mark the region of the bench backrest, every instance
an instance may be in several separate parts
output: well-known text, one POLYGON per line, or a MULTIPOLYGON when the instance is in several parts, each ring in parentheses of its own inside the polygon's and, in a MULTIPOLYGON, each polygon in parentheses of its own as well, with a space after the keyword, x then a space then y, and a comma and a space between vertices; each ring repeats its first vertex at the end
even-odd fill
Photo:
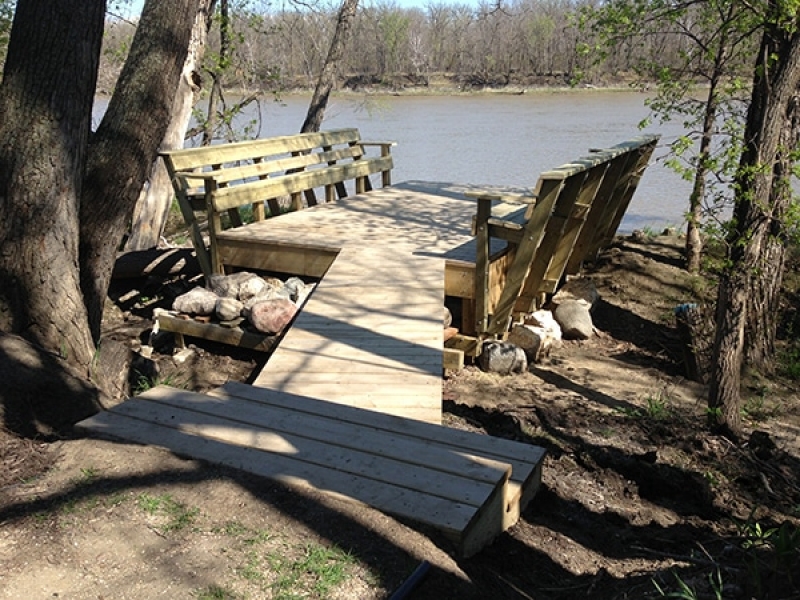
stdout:
POLYGON ((511 251, 515 254, 508 270, 505 283, 490 320, 486 318, 479 320, 489 334, 498 335, 506 330, 513 311, 528 312, 536 308, 546 294, 555 292, 564 274, 576 274, 585 259, 593 256, 613 239, 660 136, 648 135, 636 138, 607 149, 591 151, 589 155, 541 174, 536 189, 536 202, 527 210, 524 231, 511 251))
POLYGON ((371 190, 368 176, 374 173, 382 173, 384 187, 390 184, 390 172, 393 166, 389 142, 371 144, 381 146, 380 156, 367 158, 358 129, 349 128, 329 131, 306 133, 203 147, 165 151, 160 154, 164 161, 204 272, 208 274, 219 270, 221 265, 212 265, 216 233, 228 226, 241 226, 246 219, 241 210, 253 207, 248 217, 261 221, 267 216, 265 202, 272 217, 288 209, 279 199, 288 195, 292 208, 303 208, 303 197, 309 206, 317 204, 315 188, 323 189, 328 202, 349 195, 344 181, 355 181, 355 193, 371 190), (206 251, 195 214, 196 210, 206 212, 212 253, 206 251), (227 222, 221 218, 227 213, 227 222))

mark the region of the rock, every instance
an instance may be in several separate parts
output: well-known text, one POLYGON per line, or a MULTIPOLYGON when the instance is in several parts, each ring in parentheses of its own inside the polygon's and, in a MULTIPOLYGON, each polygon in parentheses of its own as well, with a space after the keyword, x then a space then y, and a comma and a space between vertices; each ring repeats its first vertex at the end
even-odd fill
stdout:
POLYGON ((447 329, 451 326, 452 322, 452 314, 450 310, 446 307, 444 307, 443 322, 443 328, 447 329))
POLYGON ((590 279, 582 278, 573 278, 565 283, 552 298, 552 303, 556 305, 560 304, 568 300, 579 300, 585 302, 591 310, 599 299, 599 294, 595 285, 590 279))
POLYGON ((524 350, 518 346, 508 342, 496 341, 486 341, 483 345, 481 353, 478 357, 477 361, 480 368, 485 371, 503 374, 522 373, 526 371, 528 366, 526 356, 524 350))
POLYGON ((539 310, 527 315, 524 320, 524 324, 541 328, 547 331, 555 338, 559 340, 561 339, 561 328, 555 319, 552 312, 549 310, 539 310))
POLYGON ((241 282, 238 292, 237 299, 243 302, 264 292, 270 286, 265 280, 258 276, 254 276, 241 282))
POLYGON ((209 315, 214 313, 218 296, 213 292, 201 287, 197 287, 184 294, 179 296, 173 301, 173 310, 183 313, 199 315, 209 315))
POLYGON ((253 305, 250 310, 249 319, 252 325, 258 330, 264 333, 273 334, 278 334, 291 322, 298 310, 297 306, 287 298, 277 298, 258 302, 253 305))
POLYGON ((520 324, 514 325, 508 337, 508 342, 522 348, 529 362, 539 362, 550 353, 551 349, 559 344, 561 339, 561 330, 557 323, 553 320, 553 324, 557 329, 557 336, 553 329, 547 329, 536 325, 520 324))
POLYGON ((282 288, 289 293, 289 298, 296 303, 304 294, 306 285, 299 277, 291 277, 282 284, 282 288))
POLYGON ((215 309, 216 315, 220 321, 231 321, 240 316, 244 306, 243 302, 234 298, 226 297, 218 298, 215 309))
POLYGON ((243 303, 242 315, 249 318, 252 308, 255 304, 272 300, 281 299, 291 300, 288 290, 283 287, 277 288, 269 286, 257 296, 250 298, 243 303))
POLYGON ((253 273, 244 271, 226 275, 213 275, 209 277, 209 286, 218 296, 240 299, 244 288, 244 294, 249 298, 255 295, 267 286, 266 282, 260 277, 253 273))
POLYGON ((554 318, 560 326, 562 331, 562 335, 564 339, 579 339, 583 340, 588 339, 594 334, 594 328, 589 307, 584 301, 572 299, 563 302, 557 306, 554 312, 554 318))

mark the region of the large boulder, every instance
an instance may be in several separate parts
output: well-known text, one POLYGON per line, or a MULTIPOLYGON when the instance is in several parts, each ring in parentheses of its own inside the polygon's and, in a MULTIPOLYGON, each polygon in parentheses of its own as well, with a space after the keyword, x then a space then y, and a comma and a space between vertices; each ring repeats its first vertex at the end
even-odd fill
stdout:
POLYGON ((551 301, 553 305, 558 305, 568 300, 576 300, 581 301, 588 305, 589 309, 592 310, 594 306, 599 299, 599 294, 595 285, 591 280, 579 277, 568 280, 558 291, 553 297, 551 301))
POLYGON ((485 341, 482 347, 481 354, 477 357, 478 366, 484 371, 502 374, 522 373, 526 371, 528 367, 525 351, 520 347, 508 342, 498 341, 485 341))
POLYGON ((590 306, 583 300, 570 299, 560 303, 555 309, 553 313, 555 319, 560 326, 562 331, 562 335, 564 339, 570 339, 585 340, 590 338, 594 332, 594 327, 590 311, 590 306))
POLYGON ((258 330, 264 333, 271 334, 278 334, 290 323, 296 314, 298 309, 296 305, 290 300, 286 298, 276 298, 255 303, 250 309, 248 318, 253 326, 258 330))

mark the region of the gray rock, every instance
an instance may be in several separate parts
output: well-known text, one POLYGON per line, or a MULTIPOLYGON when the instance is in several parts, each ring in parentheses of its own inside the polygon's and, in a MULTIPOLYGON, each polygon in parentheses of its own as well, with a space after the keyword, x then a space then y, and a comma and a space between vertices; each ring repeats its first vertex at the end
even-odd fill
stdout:
POLYGON ((552 298, 552 303, 556 305, 560 304, 568 300, 580 300, 586 303, 591 311, 599 298, 599 294, 595 285, 591 280, 584 278, 575 278, 568 281, 564 284, 552 298))
POLYGON ((305 291, 306 285, 299 277, 291 277, 284 282, 283 287, 288 293, 291 300, 297 302, 300 297, 302 297, 305 291))
POLYGON ((527 360, 524 350, 518 346, 508 342, 496 341, 487 341, 483 344, 481 353, 477 358, 478 365, 482 370, 502 374, 522 373, 526 371, 528 367, 527 360))
POLYGON ((291 300, 284 298, 279 298, 255 303, 250 310, 249 319, 252 325, 258 330, 264 333, 273 334, 279 334, 291 321, 297 312, 298 308, 291 300))
POLYGON ((253 306, 258 303, 279 299, 291 300, 288 290, 282 287, 278 288, 269 286, 257 296, 247 299, 243 304, 242 314, 248 318, 253 306))
POLYGON ((173 301, 173 309, 181 313, 200 315, 210 315, 214 313, 218 296, 213 292, 201 287, 197 287, 178 297, 173 301))
POLYGON ((551 329, 535 325, 521 324, 514 325, 508 337, 508 342, 518 346, 523 349, 529 362, 538 362, 550 354, 551 349, 559 344, 561 339, 561 333, 560 328, 557 323, 553 322, 553 324, 557 330, 557 334, 551 329))
POLYGON ((564 339, 576 339, 583 340, 588 339, 594 334, 594 328, 589 307, 583 300, 566 300, 557 306, 554 312, 554 317, 560 326, 562 331, 562 335, 564 339))
MULTIPOLYGON (((254 273, 244 271, 226 275, 212 275, 209 279, 209 287, 219 296, 239 299, 242 287, 248 285, 251 280, 258 280, 265 285, 264 280, 254 273)), ((258 286, 259 282, 254 282, 252 286, 258 286)))
POLYGON ((217 299, 215 310, 216 314, 220 321, 230 321, 240 316, 244 305, 241 301, 234 298, 225 297, 217 299))
POLYGON ((258 276, 254 276, 243 281, 242 281, 239 287, 237 298, 243 302, 264 292, 270 285, 265 280, 258 276))

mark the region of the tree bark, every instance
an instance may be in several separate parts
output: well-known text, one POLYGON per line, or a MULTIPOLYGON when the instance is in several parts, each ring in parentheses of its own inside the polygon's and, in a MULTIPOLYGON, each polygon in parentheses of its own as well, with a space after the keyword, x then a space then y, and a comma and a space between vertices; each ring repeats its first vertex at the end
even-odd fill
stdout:
MULTIPOLYGON (((159 150, 179 149, 183 147, 197 92, 200 88, 199 70, 205 48, 210 18, 215 0, 201 0, 194 22, 189 50, 182 72, 172 110, 172 116, 159 150)), ((126 251, 145 250, 157 247, 163 234, 174 196, 174 191, 163 161, 157 159, 153 164, 149 178, 137 201, 133 216, 130 235, 125 246, 126 251)))
POLYGON ((197 12, 198 0, 148 0, 145 4, 130 52, 105 115, 90 144, 80 212, 80 263, 81 285, 89 318, 90 331, 95 343, 99 342, 103 308, 118 248, 131 218, 136 201, 153 163, 171 117, 174 98, 188 49, 192 27, 197 12))
POLYGON ((717 328, 712 361, 712 375, 709 393, 709 425, 732 438, 739 438, 742 428, 740 410, 740 385, 746 318, 766 318, 763 314, 754 315, 751 311, 751 291, 754 285, 760 285, 758 269, 762 262, 765 239, 776 226, 780 227, 784 216, 783 195, 777 199, 773 194, 779 184, 775 179, 776 172, 773 166, 783 156, 781 147, 785 128, 800 79, 800 32, 793 33, 782 25, 766 24, 755 67, 753 88, 744 135, 744 147, 737 176, 734 215, 735 227, 729 239, 729 265, 721 276, 718 291, 716 319, 717 328))
POLYGON ((800 142, 800 97, 796 91, 790 102, 778 152, 774 165, 773 185, 771 195, 772 214, 768 229, 763 239, 759 263, 756 268, 750 292, 751 298, 745 332, 744 362, 750 368, 770 375, 774 370, 775 341, 778 323, 781 286, 783 278, 787 238, 784 221, 792 201, 792 189, 790 184, 793 162, 792 154, 800 142))
POLYGON ((336 72, 343 56, 349 37, 350 30, 357 10, 359 0, 344 0, 339 12, 335 32, 324 64, 314 91, 306 118, 301 128, 301 133, 314 132, 319 131, 323 120, 329 97, 336 80, 336 72))
POLYGON ((105 0, 65 0, 61 2, 18 1, 0 95, 0 330, 18 335, 68 361, 88 379, 95 348, 87 325, 87 315, 79 285, 78 214, 101 44, 105 10, 105 0))

